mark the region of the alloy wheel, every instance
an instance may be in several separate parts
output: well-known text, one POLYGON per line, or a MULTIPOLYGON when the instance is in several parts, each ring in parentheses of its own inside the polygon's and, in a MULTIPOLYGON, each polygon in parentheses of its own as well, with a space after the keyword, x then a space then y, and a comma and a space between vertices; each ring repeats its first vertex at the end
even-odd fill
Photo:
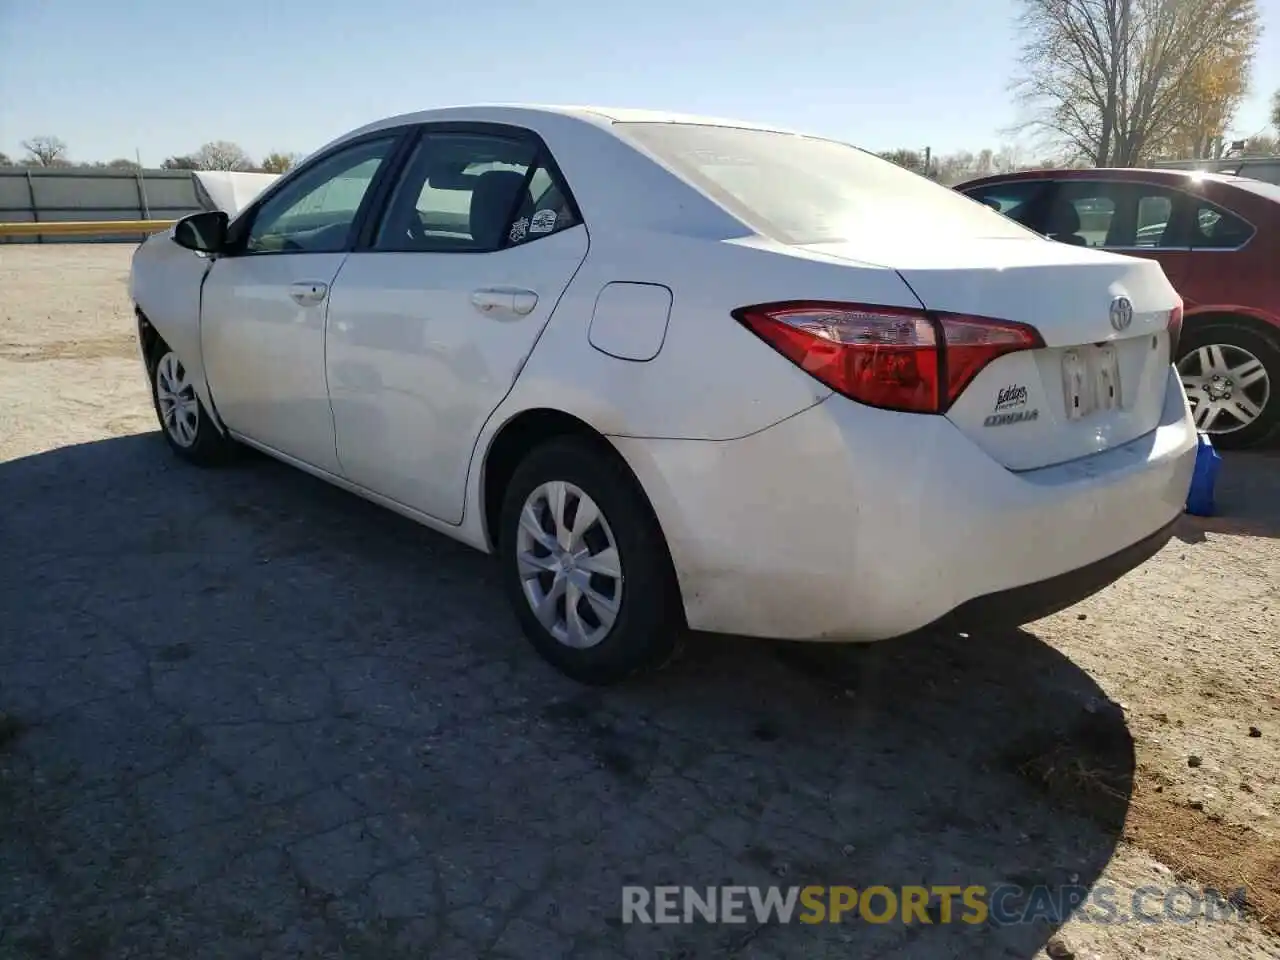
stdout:
POLYGON ((516 541, 516 558, 524 595, 538 621, 560 644, 579 649, 594 647, 607 637, 620 611, 624 578, 616 541, 605 516, 593 499, 577 486, 565 481, 550 481, 537 486, 526 499, 522 509, 516 541))
POLYGON ((1270 382, 1264 363, 1251 352, 1241 347, 1226 343, 1204 345, 1186 354, 1176 365, 1191 405, 1196 429, 1212 434, 1232 433, 1253 424, 1262 414, 1270 399, 1270 382))
POLYGON ((157 364, 155 374, 156 397, 162 423, 167 434, 174 443, 183 448, 189 448, 196 442, 199 419, 199 407, 193 384, 189 379, 185 368, 174 352, 164 353, 157 364))

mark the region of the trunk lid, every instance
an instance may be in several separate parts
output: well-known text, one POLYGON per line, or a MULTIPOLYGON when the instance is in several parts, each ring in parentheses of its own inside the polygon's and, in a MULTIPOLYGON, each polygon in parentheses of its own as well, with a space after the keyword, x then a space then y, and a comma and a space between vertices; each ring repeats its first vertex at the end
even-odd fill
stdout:
POLYGON ((1158 263, 1030 237, 1023 239, 986 239, 914 244, 846 242, 817 244, 806 249, 833 256, 895 268, 927 309, 1027 323, 1039 330, 1046 347, 1002 356, 983 369, 954 402, 946 416, 990 456, 1012 470, 1030 470, 1084 457, 1136 439, 1156 428, 1164 402, 1170 359, 1169 313, 1181 302, 1158 263), (1121 297, 1129 301, 1131 316, 1123 309, 1121 297), (1112 323, 1112 304, 1117 304, 1116 323, 1112 323))

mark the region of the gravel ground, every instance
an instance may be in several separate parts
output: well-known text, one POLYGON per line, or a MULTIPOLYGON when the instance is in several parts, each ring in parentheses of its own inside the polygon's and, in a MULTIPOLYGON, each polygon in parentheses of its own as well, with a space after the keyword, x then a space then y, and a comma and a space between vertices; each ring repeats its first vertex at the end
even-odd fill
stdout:
POLYGON ((0 957, 656 958, 1280 957, 1280 460, 1268 454, 1226 458, 1219 519, 1184 522, 1178 537, 1150 563, 1084 604, 1021 630, 962 638, 933 636, 863 648, 818 648, 698 637, 684 660, 655 678, 603 692, 580 689, 543 666, 517 633, 487 558, 263 457, 217 472, 180 465, 159 440, 135 349, 124 281, 132 245, 0 246, 0 957), (1114 892, 1122 915, 1140 886, 1246 885, 1251 920, 1096 924, 1081 916, 1023 924, 622 925, 622 884, 1077 884, 1114 892))

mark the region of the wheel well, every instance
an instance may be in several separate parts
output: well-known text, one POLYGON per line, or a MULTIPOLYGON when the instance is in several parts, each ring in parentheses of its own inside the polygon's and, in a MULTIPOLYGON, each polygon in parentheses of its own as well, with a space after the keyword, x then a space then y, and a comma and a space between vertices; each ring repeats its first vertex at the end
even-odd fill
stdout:
POLYGON ((1225 311, 1210 311, 1195 314, 1187 318, 1184 324, 1184 335, 1197 327, 1212 323, 1232 323, 1245 328, 1276 343, 1280 348, 1280 328, 1265 321, 1247 314, 1234 313, 1225 311))
POLYGON ((135 314, 137 319, 139 339, 146 362, 150 367, 156 345, 164 341, 139 307, 135 308, 135 314))
POLYGON ((491 549, 497 549, 496 538, 505 491, 517 467, 527 454, 537 446, 556 437, 572 436, 581 438, 617 460, 631 473, 629 466, 609 441, 590 425, 571 415, 552 409, 534 409, 522 412, 503 426, 491 444, 483 466, 482 491, 486 539, 491 549))

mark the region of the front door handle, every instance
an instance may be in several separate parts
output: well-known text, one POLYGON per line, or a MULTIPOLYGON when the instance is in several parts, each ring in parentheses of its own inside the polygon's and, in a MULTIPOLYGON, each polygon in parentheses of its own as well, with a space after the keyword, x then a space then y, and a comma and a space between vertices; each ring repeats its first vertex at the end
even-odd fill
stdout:
POLYGON ((290 298, 301 305, 307 306, 321 303, 326 298, 328 287, 326 283, 319 281, 299 281, 291 284, 289 291, 290 298))
POLYGON ((506 287, 481 288, 471 293, 471 303, 477 310, 487 315, 505 315, 525 316, 533 311, 538 301, 538 295, 534 291, 522 288, 506 287))

